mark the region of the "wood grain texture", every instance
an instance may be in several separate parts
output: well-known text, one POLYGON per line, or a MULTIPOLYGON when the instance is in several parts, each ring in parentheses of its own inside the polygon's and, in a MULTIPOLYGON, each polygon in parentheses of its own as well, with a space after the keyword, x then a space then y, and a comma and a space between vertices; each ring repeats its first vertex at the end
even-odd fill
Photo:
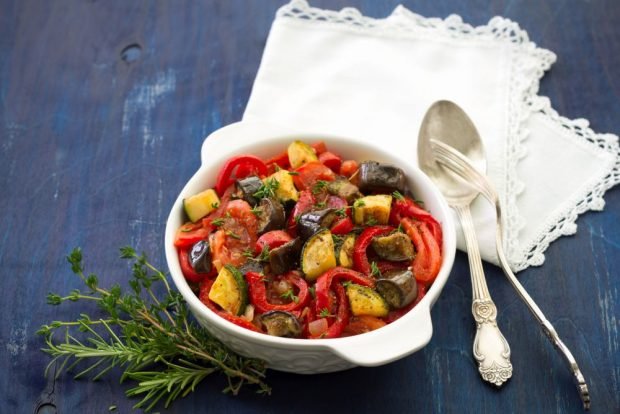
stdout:
MULTIPOLYGON (((0 209, 0 259, 2 266, 0 310, 5 319, 0 328, 0 389, 3 394, 1 412, 31 413, 41 401, 53 401, 59 413, 107 412, 109 405, 118 405, 117 412, 129 412, 134 402, 123 397, 128 384, 119 385, 115 377, 94 383, 63 376, 55 382, 42 377, 48 359, 40 350, 43 341, 33 334, 40 325, 53 319, 70 318, 84 309, 79 305, 51 308, 44 303, 48 291, 66 292, 77 286, 63 258, 75 245, 83 248, 88 269, 99 274, 106 284, 124 281, 129 269, 117 259, 117 248, 129 244, 149 254, 153 261, 165 267, 162 242, 166 216, 177 194, 199 165, 199 146, 207 134, 241 118, 275 11, 284 1, 53 1, 0 1, 0 209), (123 59, 122 52, 129 45, 138 45, 130 59, 123 59)), ((459 254, 450 280, 432 312, 436 330, 430 344, 420 352, 384 367, 356 369, 328 375, 306 376, 269 372, 274 395, 265 398, 246 391, 238 399, 221 394, 222 380, 207 381, 193 395, 173 405, 169 412, 277 413, 282 412, 540 412, 581 413, 580 403, 566 369, 497 268, 488 265, 489 287, 500 308, 499 320, 513 351, 514 377, 499 391, 481 382, 470 349, 474 333, 470 312, 471 289, 465 256, 459 254)), ((523 271, 519 277, 574 352, 591 387, 593 413, 620 412, 620 294, 620 190, 607 192, 605 212, 587 213, 578 220, 578 234, 555 241, 547 251, 545 266, 523 271)), ((516 20, 536 43, 555 52, 559 59, 541 83, 541 94, 549 96, 562 116, 588 118, 596 131, 620 133, 620 9, 616 0, 584 1, 491 0, 445 1, 404 1, 405 5, 423 16, 444 17, 455 12, 474 25, 484 24, 495 14, 516 20)), ((353 6, 370 16, 387 16, 399 1, 321 0, 312 5, 333 8, 353 6)))

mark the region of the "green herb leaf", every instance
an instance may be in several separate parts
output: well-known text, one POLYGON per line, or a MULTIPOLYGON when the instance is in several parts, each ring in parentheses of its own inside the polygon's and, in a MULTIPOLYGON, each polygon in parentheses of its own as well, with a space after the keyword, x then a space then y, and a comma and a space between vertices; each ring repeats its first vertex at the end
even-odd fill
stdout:
POLYGON ((275 197, 275 192, 279 187, 279 182, 274 178, 268 178, 261 186, 253 195, 254 197, 261 198, 275 197))
POLYGON ((382 276, 380 271, 376 263, 376 262, 373 261, 371 264, 371 276, 376 277, 374 278, 379 278, 382 276))
POLYGON ((392 194, 392 196, 396 199, 401 201, 405 200, 405 197, 398 191, 394 191, 392 194))
POLYGON ((322 180, 317 180, 312 189, 312 193, 314 194, 318 194, 319 193, 328 185, 328 181, 322 180))
POLYGON ((286 299, 287 299, 296 303, 300 302, 299 301, 299 298, 295 295, 292 289, 290 289, 280 295, 281 298, 286 299))

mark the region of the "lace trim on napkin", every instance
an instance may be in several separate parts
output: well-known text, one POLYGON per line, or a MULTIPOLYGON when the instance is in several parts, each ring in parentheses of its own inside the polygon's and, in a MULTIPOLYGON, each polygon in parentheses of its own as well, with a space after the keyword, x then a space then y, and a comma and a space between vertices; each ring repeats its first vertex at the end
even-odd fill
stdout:
POLYGON ((590 210, 599 211, 603 210, 605 203, 603 196, 608 189, 620 183, 620 151, 619 138, 616 134, 594 132, 589 126, 589 122, 585 119, 569 119, 560 115, 551 106, 549 99, 545 97, 536 96, 529 103, 533 111, 537 111, 545 115, 546 119, 568 137, 583 145, 587 145, 590 150, 607 155, 613 155, 612 165, 603 177, 594 177, 590 182, 586 183, 574 200, 570 200, 556 215, 550 216, 539 237, 527 245, 521 247, 520 257, 513 270, 520 271, 532 265, 539 266, 543 264, 545 259, 544 252, 548 247, 550 243, 562 236, 575 234, 577 230, 576 220, 580 214, 590 210))
POLYGON ((600 210, 604 207, 603 194, 608 188, 620 182, 620 161, 617 136, 610 134, 597 134, 592 131, 585 120, 572 120, 559 116, 545 99, 536 96, 540 80, 556 59, 555 54, 539 47, 529 40, 528 34, 517 23, 503 17, 493 17, 487 25, 475 27, 464 22, 459 15, 451 15, 446 18, 428 18, 415 14, 400 4, 387 19, 377 19, 364 16, 355 8, 348 7, 338 11, 326 10, 312 7, 304 0, 293 0, 278 10, 276 17, 325 25, 335 29, 352 31, 377 36, 431 38, 435 40, 443 38, 452 42, 457 41, 478 42, 499 41, 513 46, 509 90, 509 107, 507 123, 506 164, 504 183, 506 191, 501 195, 504 208, 506 233, 505 242, 508 259, 514 271, 522 270, 532 265, 541 265, 544 261, 544 252, 552 241, 563 235, 573 234, 576 230, 575 222, 578 215, 588 210, 600 210), (557 216, 552 217, 541 236, 528 246, 519 246, 518 235, 526 223, 516 207, 516 200, 525 188, 517 176, 517 164, 526 154, 524 142, 530 134, 525 123, 534 111, 540 111, 552 121, 566 130, 574 137, 581 137, 599 147, 601 151, 616 153, 616 165, 604 179, 591 183, 581 198, 557 216))

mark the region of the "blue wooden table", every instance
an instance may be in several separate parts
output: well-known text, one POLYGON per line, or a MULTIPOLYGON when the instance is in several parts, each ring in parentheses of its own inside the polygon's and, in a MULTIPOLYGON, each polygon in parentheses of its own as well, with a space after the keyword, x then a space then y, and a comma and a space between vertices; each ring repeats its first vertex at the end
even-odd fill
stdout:
MULTIPOLYGON (((74 246, 82 246, 88 269, 99 274, 103 284, 122 282, 129 274, 126 264, 118 259, 118 247, 129 244, 148 253, 153 262, 165 268, 163 241, 164 222, 177 193, 199 165, 199 146, 209 133, 242 117, 273 16, 282 1, 28 1, 1 0, 0 5, 0 204, 1 315, 0 334, 0 413, 54 412, 71 413, 107 412, 113 404, 119 412, 129 412, 134 402, 123 395, 129 384, 120 385, 114 376, 95 383, 63 376, 55 381, 42 375, 49 358, 41 352, 42 339, 34 334, 41 324, 78 315, 87 305, 51 307, 44 302, 48 291, 66 292, 79 286, 63 258, 74 246)), ((480 381, 470 350, 474 333, 470 312, 470 283, 465 255, 459 253, 450 279, 432 312, 436 329, 429 346, 407 358, 379 368, 359 368, 335 374, 306 376, 269 372, 268 381, 274 390, 270 398, 245 391, 238 398, 222 394, 223 380, 214 378, 203 383, 195 393, 173 405, 168 412, 489 412, 580 412, 582 408, 568 371, 496 267, 487 266, 490 289, 501 310, 499 319, 513 352, 514 376, 500 391, 480 381)), ((620 277, 620 191, 616 188, 606 193, 606 210, 580 216, 577 235, 560 239, 548 248, 545 265, 521 272, 520 280, 539 303, 577 358, 591 388, 593 413, 620 412, 620 277)), ((557 53, 559 59, 541 83, 541 93, 550 97, 557 111, 570 118, 587 117, 596 131, 620 133, 620 5, 617 0, 578 1, 499 0, 443 1, 405 1, 405 5, 422 15, 443 17, 456 12, 473 25, 483 24, 496 14, 518 21, 536 43, 557 53)), ((322 0, 313 5, 334 8, 356 6, 365 14, 377 17, 388 15, 398 1, 322 0)))

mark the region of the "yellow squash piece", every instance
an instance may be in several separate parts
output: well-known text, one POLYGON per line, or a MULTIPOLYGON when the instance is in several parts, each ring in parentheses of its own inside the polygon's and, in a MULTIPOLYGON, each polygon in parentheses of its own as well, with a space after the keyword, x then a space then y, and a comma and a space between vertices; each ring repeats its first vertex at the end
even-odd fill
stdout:
POLYGON ((220 270, 208 295, 209 299, 221 307, 225 311, 234 315, 243 315, 248 301, 248 291, 247 284, 241 272, 231 265, 226 265, 220 270))
POLYGON ((350 284, 346 286, 346 292, 349 300, 351 312, 355 316, 366 315, 378 317, 384 317, 388 315, 389 307, 383 297, 372 288, 356 284, 350 284))
POLYGON ((301 141, 293 141, 288 147, 287 151, 290 165, 294 169, 299 167, 302 165, 312 161, 318 161, 318 157, 311 146, 301 141))
POLYGON ((290 201, 296 202, 299 198, 299 194, 296 188, 292 177, 287 170, 279 170, 265 179, 265 181, 272 179, 276 180, 278 182, 278 186, 275 190, 275 197, 283 203, 290 201))
POLYGON ((331 232, 326 229, 318 232, 309 238, 306 242, 303 247, 301 259, 301 266, 306 279, 310 281, 316 280, 321 274, 330 269, 336 267, 336 261, 334 244, 331 232))
POLYGON ((360 198, 353 203, 353 219, 355 224, 360 225, 383 225, 388 223, 391 209, 392 197, 393 196, 381 194, 382 195, 371 195, 360 198))
POLYGON ((204 191, 183 200, 184 209, 189 219, 193 222, 197 221, 210 213, 219 206, 220 200, 216 192, 212 188, 204 191))

